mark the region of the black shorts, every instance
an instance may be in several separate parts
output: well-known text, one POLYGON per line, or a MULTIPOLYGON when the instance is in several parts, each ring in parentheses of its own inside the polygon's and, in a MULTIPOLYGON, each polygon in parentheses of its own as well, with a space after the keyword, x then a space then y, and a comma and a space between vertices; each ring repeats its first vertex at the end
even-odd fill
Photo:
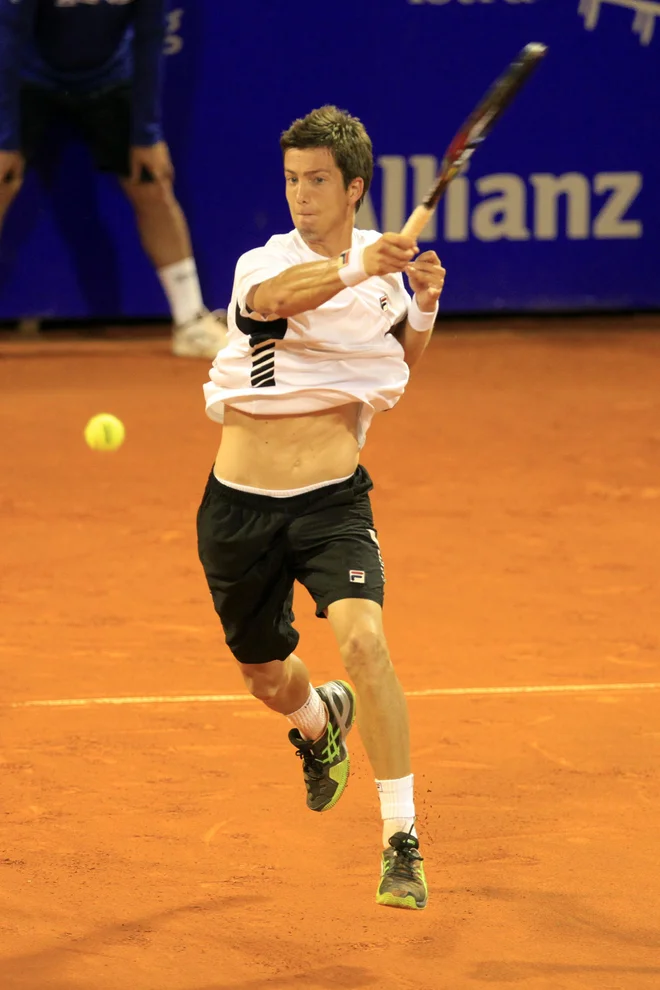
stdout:
POLYGON ((31 85, 23 85, 20 97, 21 149, 28 165, 38 157, 50 127, 64 121, 81 137, 90 148, 96 167, 100 170, 123 176, 130 175, 130 157, 132 117, 131 85, 125 82, 95 93, 77 94, 31 85))
POLYGON ((197 516, 198 549, 216 611, 223 625, 227 645, 238 661, 245 663, 262 663, 286 659, 296 648, 300 636, 293 627, 293 586, 296 579, 308 590, 316 605, 316 616, 323 617, 330 603, 349 598, 367 599, 383 605, 384 573, 368 492, 374 487, 367 471, 361 465, 349 480, 285 499, 241 492, 221 484, 211 473, 197 516))

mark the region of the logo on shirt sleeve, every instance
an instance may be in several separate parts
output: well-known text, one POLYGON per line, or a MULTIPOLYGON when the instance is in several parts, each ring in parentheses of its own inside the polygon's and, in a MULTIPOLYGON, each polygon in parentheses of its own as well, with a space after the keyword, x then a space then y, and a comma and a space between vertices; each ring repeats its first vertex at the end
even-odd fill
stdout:
POLYGON ((381 295, 379 301, 380 307, 382 311, 387 311, 389 308, 389 300, 387 295, 381 295))

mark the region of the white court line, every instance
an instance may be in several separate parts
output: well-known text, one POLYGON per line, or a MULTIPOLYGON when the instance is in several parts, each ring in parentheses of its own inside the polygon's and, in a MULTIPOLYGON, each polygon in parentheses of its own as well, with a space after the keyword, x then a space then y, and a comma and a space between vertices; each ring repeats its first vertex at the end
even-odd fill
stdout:
MULTIPOLYGON (((453 696, 509 696, 539 694, 609 693, 616 692, 640 692, 660 690, 660 682, 644 682, 636 683, 553 685, 467 688, 441 688, 405 692, 406 696, 412 698, 427 698, 453 696)), ((247 694, 143 696, 21 701, 10 703, 7 707, 15 709, 36 708, 60 708, 75 707, 143 705, 172 704, 194 704, 253 701, 252 696, 247 694)))

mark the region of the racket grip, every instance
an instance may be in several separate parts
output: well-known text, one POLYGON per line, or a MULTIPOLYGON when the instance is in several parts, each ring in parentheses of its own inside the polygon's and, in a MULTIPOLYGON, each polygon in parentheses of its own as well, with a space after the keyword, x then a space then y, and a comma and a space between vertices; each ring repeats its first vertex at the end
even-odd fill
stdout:
POLYGON ((401 231, 402 235, 411 237, 416 240, 432 216, 434 211, 422 205, 415 208, 415 209, 406 222, 401 231))

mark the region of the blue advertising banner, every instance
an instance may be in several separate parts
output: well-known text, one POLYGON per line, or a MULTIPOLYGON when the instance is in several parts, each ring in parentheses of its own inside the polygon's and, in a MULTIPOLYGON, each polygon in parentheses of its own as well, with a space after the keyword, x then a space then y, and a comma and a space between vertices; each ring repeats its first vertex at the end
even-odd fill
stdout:
MULTIPOLYGON (((177 192, 188 218, 207 305, 226 307, 237 256, 291 226, 285 200, 278 137, 293 119, 324 103, 334 103, 360 117, 373 139, 377 167, 371 192, 357 220, 360 226, 397 230, 429 185, 448 140, 491 82, 526 43, 540 40, 550 47, 546 60, 473 159, 466 174, 455 181, 420 243, 437 251, 448 271, 444 312, 539 311, 660 307, 660 213, 658 109, 660 103, 659 32, 655 32, 660 2, 637 0, 339 0, 328 6, 304 0, 184 1, 170 12, 165 125, 177 172, 177 192)), ((8 217, 0 246, 0 318, 157 316, 167 312, 162 291, 137 239, 130 210, 110 178, 93 174, 84 148, 68 143, 45 175, 31 174, 8 217)))

